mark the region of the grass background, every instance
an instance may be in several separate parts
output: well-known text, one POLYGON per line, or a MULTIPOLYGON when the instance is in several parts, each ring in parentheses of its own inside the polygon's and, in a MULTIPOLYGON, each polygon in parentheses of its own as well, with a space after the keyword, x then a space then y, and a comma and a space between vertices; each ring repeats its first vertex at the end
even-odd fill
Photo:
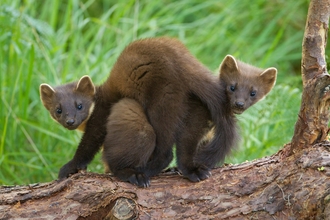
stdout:
MULTIPOLYGON (((59 168, 72 158, 81 136, 78 132, 66 130, 53 121, 39 99, 39 84, 45 82, 56 85, 73 81, 88 73, 96 84, 100 84, 106 79, 111 68, 122 49, 134 39, 166 35, 176 37, 183 41, 197 58, 216 73, 219 65, 226 54, 232 54, 241 60, 263 68, 273 66, 277 68, 279 73, 276 86, 266 99, 252 107, 242 115, 238 116, 242 139, 239 147, 226 162, 237 163, 273 154, 291 139, 300 104, 301 88, 300 68, 301 46, 309 1, 305 0, 296 1, 278 0, 271 1, 263 0, 246 1, 236 0, 189 0, 173 1, 131 0, 121 1, 103 0, 72 0, 68 1, 52 0, 1 0, 0 7, 0 85, 1 89, 0 114, 0 185, 8 185, 50 181, 56 178, 59 168)), ((99 154, 88 169, 94 172, 103 172, 99 154)))

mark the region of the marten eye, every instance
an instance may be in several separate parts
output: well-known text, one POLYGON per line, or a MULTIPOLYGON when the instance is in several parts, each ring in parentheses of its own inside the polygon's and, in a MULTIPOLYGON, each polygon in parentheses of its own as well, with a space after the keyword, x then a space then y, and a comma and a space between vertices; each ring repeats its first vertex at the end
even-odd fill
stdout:
POLYGON ((256 91, 252 91, 250 94, 251 97, 254 97, 256 95, 256 91))
POLYGON ((61 108, 57 108, 56 111, 57 114, 61 114, 62 113, 62 109, 61 108))
POLYGON ((78 104, 77 107, 78 110, 81 110, 82 108, 82 104, 78 104))
POLYGON ((235 86, 233 84, 231 87, 230 85, 230 90, 233 91, 235 91, 235 86))

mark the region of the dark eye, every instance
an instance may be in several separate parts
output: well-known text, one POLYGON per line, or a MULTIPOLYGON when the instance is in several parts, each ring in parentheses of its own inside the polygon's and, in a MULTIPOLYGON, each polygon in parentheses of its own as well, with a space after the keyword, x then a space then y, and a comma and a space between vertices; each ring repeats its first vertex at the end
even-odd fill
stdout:
POLYGON ((57 114, 61 114, 62 113, 62 109, 61 108, 57 108, 56 111, 57 114))
POLYGON ((83 104, 78 104, 77 107, 78 110, 81 110, 83 106, 81 105, 83 104))
POLYGON ((254 97, 256 95, 256 91, 252 91, 250 94, 251 97, 254 97))
POLYGON ((230 85, 230 90, 233 91, 235 91, 235 86, 233 84, 231 87, 230 85))

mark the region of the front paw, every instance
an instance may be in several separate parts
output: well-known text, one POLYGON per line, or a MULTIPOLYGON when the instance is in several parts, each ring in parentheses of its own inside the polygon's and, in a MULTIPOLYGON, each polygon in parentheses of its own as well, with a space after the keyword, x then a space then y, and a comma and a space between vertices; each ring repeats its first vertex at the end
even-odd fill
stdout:
POLYGON ((194 182, 198 182, 205 179, 209 178, 211 175, 211 174, 210 170, 206 168, 198 167, 199 168, 192 169, 185 173, 184 172, 184 176, 188 178, 190 181, 194 182))
POLYGON ((63 179, 69 177, 69 175, 77 173, 80 170, 86 170, 87 168, 87 166, 78 165, 78 164, 71 160, 71 161, 64 165, 60 170, 58 176, 59 179, 63 179))

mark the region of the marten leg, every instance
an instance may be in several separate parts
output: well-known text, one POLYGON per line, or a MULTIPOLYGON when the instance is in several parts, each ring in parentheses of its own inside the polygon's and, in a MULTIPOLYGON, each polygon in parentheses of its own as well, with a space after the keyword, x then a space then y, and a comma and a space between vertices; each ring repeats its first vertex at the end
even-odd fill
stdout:
POLYGON ((154 151, 150 159, 147 164, 146 169, 146 173, 148 176, 152 176, 156 175, 166 168, 174 157, 172 152, 175 141, 175 132, 179 130, 180 125, 187 111, 187 109, 183 101, 186 98, 178 95, 183 93, 172 88, 171 87, 171 91, 162 96, 158 102, 154 105, 148 106, 147 111, 148 118, 156 134, 156 146, 154 151))
POLYGON ((114 175, 123 180, 142 187, 146 187, 149 186, 149 177, 144 172, 145 167, 155 147, 156 138, 155 133, 152 127, 149 123, 142 107, 139 103, 132 99, 124 98, 113 106, 107 124, 107 133, 104 144, 103 159, 106 164, 114 175))
POLYGON ((212 129, 213 125, 210 119, 211 119, 210 114, 207 108, 199 99, 195 97, 191 97, 189 100, 189 113, 185 119, 182 127, 178 133, 176 145, 177 161, 178 167, 182 174, 193 182, 197 182, 204 179, 208 178, 210 174, 208 167, 201 165, 195 164, 194 159, 199 149, 203 148, 208 142, 212 139, 213 135, 212 129))

